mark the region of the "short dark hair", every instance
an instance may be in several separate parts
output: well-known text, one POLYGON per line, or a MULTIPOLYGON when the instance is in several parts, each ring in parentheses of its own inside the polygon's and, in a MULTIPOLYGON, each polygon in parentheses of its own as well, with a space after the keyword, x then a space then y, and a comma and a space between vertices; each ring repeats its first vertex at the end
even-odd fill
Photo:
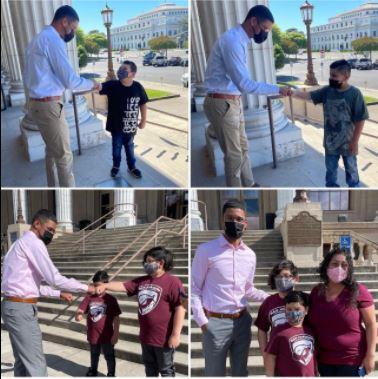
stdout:
POLYGON ((222 210, 222 214, 225 214, 226 210, 231 208, 236 209, 241 209, 245 212, 246 211, 245 208, 244 204, 239 200, 237 199, 228 199, 224 204, 222 210))
POLYGON ((290 270, 291 274, 295 277, 298 276, 298 269, 292 261, 288 260, 283 260, 275 265, 272 269, 269 275, 268 280, 268 284, 272 290, 276 290, 275 277, 280 274, 281 271, 285 269, 290 270))
POLYGON ((274 23, 274 18, 269 8, 263 5, 256 5, 250 9, 245 19, 245 21, 253 17, 255 17, 261 22, 268 20, 274 23))
POLYGON ((172 270, 173 266, 173 256, 171 252, 169 250, 162 246, 158 246, 153 248, 152 248, 145 253, 143 259, 143 265, 146 261, 147 257, 151 257, 158 261, 162 261, 164 262, 164 266, 163 267, 165 271, 169 271, 172 270))
POLYGON ((57 223, 57 219, 54 213, 49 210, 45 209, 41 209, 35 213, 32 219, 32 225, 35 221, 39 220, 41 223, 45 223, 49 220, 50 220, 56 223, 57 223))
POLYGON ((61 19, 66 18, 71 22, 76 21, 80 21, 77 13, 71 6, 67 5, 63 5, 57 9, 54 15, 52 22, 55 22, 61 19))
POLYGON ((126 64, 130 66, 132 72, 136 73, 137 71, 137 66, 134 62, 129 60, 126 60, 121 63, 123 64, 127 65, 126 64))
POLYGON ((335 69, 339 72, 342 73, 346 73, 350 74, 351 72, 351 66, 345 59, 341 59, 333 62, 330 65, 330 69, 335 69))
POLYGON ((109 281, 109 276, 107 272, 99 270, 99 271, 96 272, 92 279, 93 283, 99 282, 108 283, 109 281))
POLYGON ((307 307, 309 306, 309 296, 308 294, 301 291, 292 291, 288 293, 288 294, 284 299, 285 304, 294 303, 299 303, 304 306, 307 307))

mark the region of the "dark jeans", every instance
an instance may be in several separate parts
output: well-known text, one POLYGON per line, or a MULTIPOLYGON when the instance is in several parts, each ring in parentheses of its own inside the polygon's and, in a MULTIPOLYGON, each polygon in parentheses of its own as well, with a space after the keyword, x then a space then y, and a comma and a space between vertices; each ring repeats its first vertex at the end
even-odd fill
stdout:
POLYGON ((121 158, 122 146, 125 148, 126 158, 128 168, 131 170, 135 168, 134 144, 133 142, 135 134, 131 133, 116 132, 112 132, 112 145, 113 163, 113 167, 120 168, 121 158))
MULTIPOLYGON (((341 155, 335 155, 325 154, 326 176, 326 187, 339 187, 337 180, 338 163, 341 155)), ((341 156, 343 160, 346 174, 346 181, 349 187, 359 187, 359 179, 357 163, 357 156, 341 156)))
POLYGON ((91 360, 91 368, 93 372, 97 372, 98 368, 98 364, 101 351, 101 349, 104 355, 104 356, 107 363, 108 374, 114 376, 115 376, 115 370, 116 366, 115 357, 114 345, 110 344, 90 344, 91 360))
POLYGON ((343 365, 334 365, 322 364, 318 364, 318 370, 320 374, 320 376, 325 377, 359 377, 358 372, 359 366, 343 365))
POLYGON ((169 348, 157 347, 145 344, 142 343, 142 359, 145 366, 145 372, 147 377, 155 377, 159 376, 159 372, 162 377, 175 377, 175 371, 173 359, 174 355, 174 349, 169 348))

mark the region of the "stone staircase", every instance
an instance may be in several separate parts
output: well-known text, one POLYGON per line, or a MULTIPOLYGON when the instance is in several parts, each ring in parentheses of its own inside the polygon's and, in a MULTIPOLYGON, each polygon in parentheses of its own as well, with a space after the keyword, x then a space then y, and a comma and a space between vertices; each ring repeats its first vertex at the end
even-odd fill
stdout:
MULTIPOLYGON (((82 243, 74 244, 82 237, 82 233, 66 234, 56 239, 49 245, 48 249, 53 262, 62 274, 68 277, 73 277, 83 282, 87 282, 93 275, 97 271, 122 249, 130 243, 151 224, 136 225, 136 226, 113 229, 100 229, 87 238, 85 245, 85 254, 82 253, 82 243)), ((74 315, 82 296, 70 305, 59 299, 41 298, 38 303, 38 316, 44 340, 54 342, 62 345, 88 350, 88 344, 86 340, 86 320, 79 323, 69 318, 74 315)), ((137 302, 135 297, 130 298, 124 293, 112 293, 117 299, 122 310, 120 332, 120 337, 115 349, 117 358, 136 363, 142 364, 140 344, 138 338, 139 331, 137 302)), ((174 253, 174 268, 171 273, 179 277, 187 290, 188 276, 188 249, 183 247, 183 241, 182 236, 164 235, 158 238, 158 245, 164 245, 174 253)), ((178 374, 188 375, 188 321, 186 316, 182 334, 181 343, 175 354, 176 370, 178 374)), ((144 274, 142 263, 142 258, 145 251, 154 246, 152 242, 113 280, 125 281, 144 274)), ((155 226, 142 237, 107 271, 111 275, 155 234, 155 226)), ((167 229, 179 232, 184 225, 177 222, 158 222, 158 229, 167 229)), ((125 372, 118 375, 125 376, 125 372)))
MULTIPOLYGON (((244 242, 253 249, 257 257, 257 265, 254 284, 258 289, 262 289, 270 293, 274 293, 267 285, 268 275, 273 265, 283 259, 283 247, 282 238, 280 232, 276 230, 256 230, 252 231, 247 231, 243 237, 244 242)), ((202 336, 201 331, 195 321, 191 317, 191 372, 192 376, 203 376, 204 362, 202 351, 202 336)), ((249 352, 248 367, 249 376, 256 375, 265 375, 263 360, 259 348, 257 338, 257 329, 254 325, 252 328, 252 339, 249 352)), ((365 284, 371 292, 374 298, 376 309, 378 308, 378 275, 376 267, 355 267, 356 277, 358 281, 365 284)), ((308 292, 318 283, 318 276, 314 267, 299 268, 300 282, 296 287, 296 289, 308 292)), ((191 257, 193 258, 198 245, 211 239, 218 237, 223 231, 211 230, 213 231, 195 232, 191 232, 191 257)), ((250 302, 250 311, 254 321, 256 318, 260 303, 250 302)), ((230 375, 230 365, 228 358, 227 363, 227 375, 230 375)), ((375 370, 378 370, 378 354, 376 354, 376 361, 375 370)))

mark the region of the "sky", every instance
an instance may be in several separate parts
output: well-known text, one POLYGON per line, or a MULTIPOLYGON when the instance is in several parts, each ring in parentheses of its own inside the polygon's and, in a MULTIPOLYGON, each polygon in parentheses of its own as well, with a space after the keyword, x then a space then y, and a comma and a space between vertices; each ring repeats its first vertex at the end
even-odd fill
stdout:
MULTIPOLYGON (((122 0, 108 0, 108 5, 114 10, 113 17, 113 26, 118 26, 125 25, 127 20, 152 9, 161 4, 167 2, 187 7, 188 3, 186 0, 122 0)), ((294 27, 305 32, 305 28, 301 18, 300 7, 304 2, 304 0, 269 0, 269 6, 279 27, 284 31, 289 28, 294 27)), ((73 0, 72 4, 78 13, 80 18, 80 26, 87 32, 94 29, 106 32, 102 22, 101 11, 106 4, 106 0, 73 0)), ((351 10, 368 1, 345 0, 310 0, 311 4, 314 5, 314 20, 312 26, 320 25, 328 22, 328 18, 342 12, 351 10)))
MULTIPOLYGON (((188 6, 188 2, 185 0, 178 0, 166 1, 162 0, 158 1, 154 0, 107 0, 109 7, 113 9, 113 26, 121 26, 126 24, 127 20, 143 13, 151 10, 161 4, 166 3, 173 3, 182 6, 188 6)), ((97 0, 73 0, 72 5, 79 15, 80 21, 80 27, 86 32, 96 29, 105 32, 105 28, 102 21, 101 10, 105 7, 106 1, 104 0, 99 1, 97 0)))

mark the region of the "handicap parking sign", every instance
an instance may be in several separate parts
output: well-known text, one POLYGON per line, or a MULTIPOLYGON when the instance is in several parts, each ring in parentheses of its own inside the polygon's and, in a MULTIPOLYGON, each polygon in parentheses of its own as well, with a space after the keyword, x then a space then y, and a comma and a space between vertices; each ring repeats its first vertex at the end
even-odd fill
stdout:
POLYGON ((340 249, 345 249, 345 250, 350 252, 351 248, 351 236, 347 235, 343 235, 341 236, 340 237, 340 249))

